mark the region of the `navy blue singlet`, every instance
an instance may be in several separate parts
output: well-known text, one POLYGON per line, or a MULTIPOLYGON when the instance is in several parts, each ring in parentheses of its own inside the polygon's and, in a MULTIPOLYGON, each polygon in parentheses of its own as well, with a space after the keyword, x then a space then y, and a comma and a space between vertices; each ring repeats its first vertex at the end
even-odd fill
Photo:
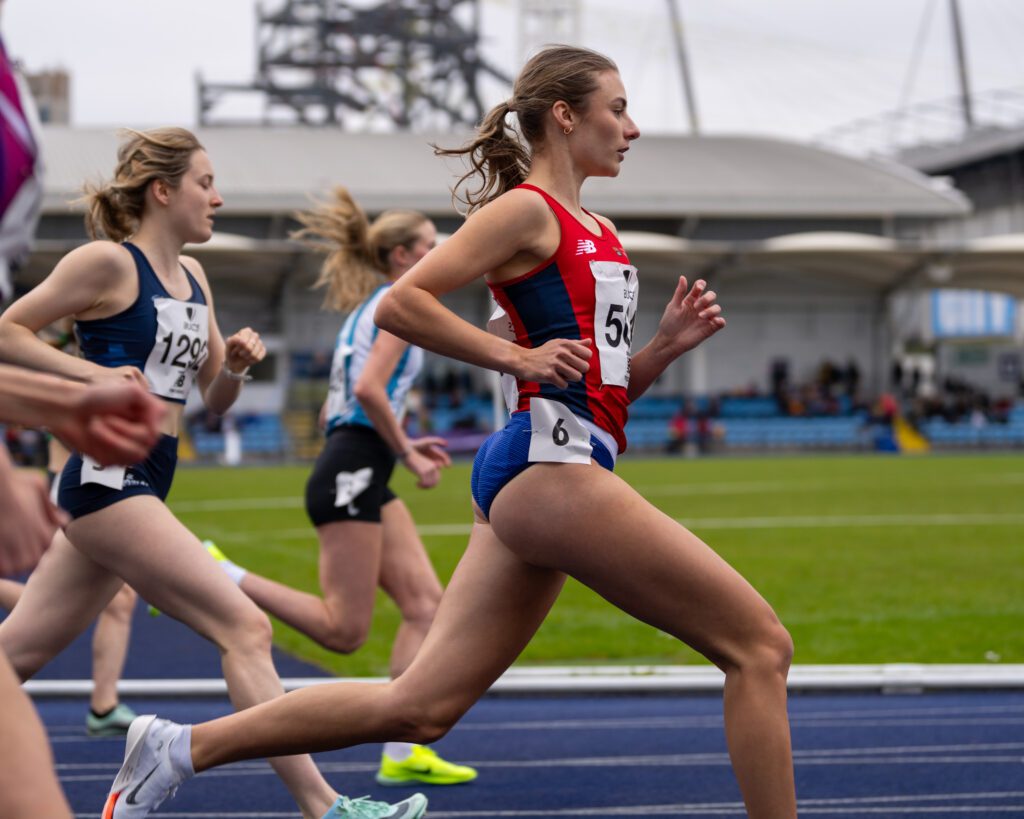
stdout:
POLYGON ((192 378, 153 378, 153 367, 160 364, 173 375, 188 370, 191 377, 206 358, 207 320, 206 298, 196 279, 182 266, 191 285, 191 293, 187 300, 177 299, 169 294, 142 251, 128 241, 122 245, 131 252, 136 264, 139 292, 135 302, 123 311, 111 317, 75 322, 84 359, 106 367, 134 366, 145 372, 150 380, 154 394, 183 404, 192 378), (174 308, 174 324, 170 325, 157 314, 168 307, 174 308))

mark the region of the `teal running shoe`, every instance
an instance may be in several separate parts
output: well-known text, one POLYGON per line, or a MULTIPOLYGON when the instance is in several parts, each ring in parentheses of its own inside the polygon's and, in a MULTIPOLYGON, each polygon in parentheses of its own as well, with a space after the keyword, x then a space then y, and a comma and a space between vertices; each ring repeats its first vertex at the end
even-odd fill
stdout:
POLYGON ((132 721, 136 719, 136 714, 132 709, 123 703, 119 703, 108 713, 100 717, 95 716, 91 710, 86 717, 86 728, 88 735, 97 737, 102 736, 123 736, 127 734, 132 721))
POLYGON ((331 808, 321 819, 419 819, 426 814, 427 800, 422 794, 417 793, 395 804, 373 801, 366 797, 351 799, 345 796, 340 796, 331 808))

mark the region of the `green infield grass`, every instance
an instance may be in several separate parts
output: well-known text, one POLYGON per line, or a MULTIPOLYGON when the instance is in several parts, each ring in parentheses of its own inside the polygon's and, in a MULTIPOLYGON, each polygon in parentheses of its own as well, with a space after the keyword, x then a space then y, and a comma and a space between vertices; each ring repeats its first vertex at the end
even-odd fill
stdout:
MULTIPOLYGON (((743 574, 768 599, 794 637, 797 663, 935 662, 940 663, 1024 662, 1024 455, 847 456, 685 459, 622 458, 617 472, 665 512, 686 524, 743 574)), ((177 475, 169 505, 198 536, 213 538, 238 564, 308 591, 317 591, 317 542, 301 504, 307 466, 256 468, 182 468, 177 475)), ((520 660, 526 663, 699 663, 705 660, 673 639, 626 616, 572 580, 544 625, 520 660)), ((398 467, 392 486, 409 504, 440 577, 446 582, 465 547, 470 521, 468 463, 447 470, 440 488, 417 491, 408 473, 398 467)), ((327 651, 278 622, 274 637, 282 648, 342 675, 383 675, 398 619, 396 608, 380 593, 371 637, 356 654, 344 657, 327 651)))

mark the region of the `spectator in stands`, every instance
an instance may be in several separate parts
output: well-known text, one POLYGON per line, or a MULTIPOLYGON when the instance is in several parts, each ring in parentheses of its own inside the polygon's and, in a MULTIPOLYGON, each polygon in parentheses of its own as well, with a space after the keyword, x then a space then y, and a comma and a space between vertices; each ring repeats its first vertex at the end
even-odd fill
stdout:
POLYGON ((852 401, 856 401, 859 393, 861 373, 857 363, 855 359, 851 357, 848 360, 843 376, 843 383, 846 395, 848 395, 852 401))
POLYGON ((691 420, 683 406, 670 419, 667 439, 665 450, 667 454, 677 454, 683 451, 689 441, 691 426, 691 420))
MULTIPOLYGON (((327 648, 347 654, 358 650, 369 634, 378 586, 392 598, 403 618, 392 647, 390 673, 397 678, 411 662, 425 638, 443 590, 406 506, 387 486, 397 460, 415 476, 420 489, 434 488, 450 461, 440 437, 408 438, 402 425, 407 394, 421 366, 423 351, 374 326, 375 308, 390 286, 435 246, 436 228, 427 217, 417 211, 393 210, 382 213, 371 223, 345 188, 338 187, 331 201, 298 216, 304 227, 295 236, 327 254, 316 286, 325 288, 324 308, 350 313, 337 338, 328 394, 320 412, 320 426, 328 436, 306 486, 306 511, 316 530, 320 548, 319 576, 323 596, 313 595, 245 570, 226 560, 222 565, 258 605, 327 648)), ((377 782, 384 785, 464 783, 476 777, 474 769, 446 762, 427 747, 391 741, 384 746, 377 782)), ((462 378, 449 371, 452 390, 462 391, 462 378)))

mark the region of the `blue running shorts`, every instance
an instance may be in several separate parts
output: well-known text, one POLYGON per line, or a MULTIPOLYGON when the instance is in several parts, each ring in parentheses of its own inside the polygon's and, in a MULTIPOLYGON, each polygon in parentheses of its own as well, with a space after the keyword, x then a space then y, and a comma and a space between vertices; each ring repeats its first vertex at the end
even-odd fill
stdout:
POLYGON ((123 499, 139 495, 153 495, 164 501, 170 490, 176 466, 178 438, 163 434, 145 461, 125 468, 124 483, 120 490, 96 483, 81 483, 83 462, 81 455, 76 452, 71 455, 61 474, 57 500, 60 507, 67 511, 73 519, 98 511, 123 499))
MULTIPOLYGON (((499 491, 510 481, 530 465, 529 454, 532 431, 530 411, 521 411, 512 415, 507 425, 487 438, 478 451, 474 461, 471 479, 471 492, 474 500, 485 516, 489 518, 490 508, 499 491)), ((603 442, 591 434, 592 457, 600 465, 610 471, 614 471, 615 459, 603 442)))

